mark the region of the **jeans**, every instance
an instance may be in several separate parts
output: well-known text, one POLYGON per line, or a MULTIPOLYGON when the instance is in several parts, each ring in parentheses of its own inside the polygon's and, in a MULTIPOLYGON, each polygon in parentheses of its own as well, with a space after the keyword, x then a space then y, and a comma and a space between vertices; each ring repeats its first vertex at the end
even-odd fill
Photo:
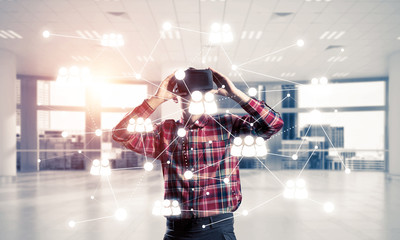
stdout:
POLYGON ((234 232, 234 221, 232 213, 226 213, 208 217, 189 219, 179 219, 167 218, 167 230, 164 236, 163 240, 236 240, 234 232))

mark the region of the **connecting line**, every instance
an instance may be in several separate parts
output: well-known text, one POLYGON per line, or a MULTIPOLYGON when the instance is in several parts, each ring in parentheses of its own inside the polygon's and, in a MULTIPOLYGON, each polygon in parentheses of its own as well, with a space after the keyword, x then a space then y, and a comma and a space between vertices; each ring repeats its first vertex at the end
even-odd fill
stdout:
POLYGON ((112 216, 102 217, 97 218, 93 219, 84 220, 75 222, 75 224, 87 222, 99 220, 109 218, 115 217, 112 215, 112 216))
POLYGON ((275 156, 284 157, 291 158, 291 156, 289 156, 278 154, 271 153, 267 153, 267 155, 271 155, 275 156))
POLYGON ((239 68, 240 70, 251 73, 258 75, 265 76, 263 77, 268 77, 270 78, 279 80, 292 83, 292 84, 301 85, 305 85, 297 82, 296 82, 281 78, 272 76, 270 75, 265 74, 256 72, 250 70, 242 69, 244 68, 239 68))
POLYGON ((66 35, 58 34, 50 33, 50 36, 54 36, 61 37, 70 38, 81 39, 88 40, 97 41, 101 41, 98 39, 93 39, 89 38, 81 37, 66 35))
MULTIPOLYGON (((220 46, 224 53, 231 65, 233 65, 232 61, 231 60, 224 47, 222 45, 220 46)), ((240 73, 238 74, 239 76, 248 88, 249 88, 249 86, 246 81, 245 81, 240 73)))
POLYGON ((235 167, 233 169, 227 178, 230 179, 230 178, 232 174, 239 165, 243 158, 243 156, 242 156, 235 167))
POLYGON ((109 185, 114 198, 117 208, 119 208, 119 207, 115 194, 111 184, 108 175, 107 177, 106 175, 107 179, 109 185))
MULTIPOLYGON (((53 159, 61 157, 64 157, 65 155, 65 157, 74 155, 75 153, 76 152, 73 153, 64 155, 52 157, 50 158, 42 159, 40 158, 41 161, 44 161, 53 159)), ((35 150, 31 152, 36 152, 36 150, 35 150)), ((62 152, 61 150, 60 152, 62 152)))
POLYGON ((222 124, 218 122, 215 118, 208 114, 208 116, 209 116, 216 122, 224 129, 231 135, 234 137, 237 137, 231 133, 233 132, 231 132, 225 128, 222 124))
POLYGON ((296 179, 298 179, 304 170, 309 161, 316 150, 316 148, 314 148, 314 149, 310 155, 308 159, 304 165, 302 169, 296 179))
POLYGON ((305 140, 305 138, 307 135, 311 127, 311 123, 308 128, 302 141, 300 145, 295 154, 299 154, 298 153, 301 147, 305 140))
POLYGON ((95 190, 92 195, 93 196, 95 196, 96 193, 100 184, 101 180, 101 178, 99 178, 97 182, 97 184, 95 190))
POLYGON ((127 168, 121 168, 111 169, 111 171, 118 171, 122 170, 137 169, 141 169, 144 167, 129 167, 127 168))
POLYGON ((148 160, 146 150, 146 145, 143 138, 143 134, 141 133, 140 132, 141 138, 141 140, 143 145, 144 155, 147 163, 148 160))
POLYGON ((331 145, 334 149, 338 156, 341 161, 342 165, 346 168, 346 166, 342 158, 337 150, 333 144, 331 140, 325 130, 322 125, 320 125, 322 129, 329 141, 331 145))
POLYGON ((260 204, 255 207, 254 207, 251 209, 247 211, 250 212, 266 204, 279 197, 284 193, 281 193, 264 202, 260 204))
POLYGON ((159 43, 161 39, 161 36, 160 36, 153 48, 150 53, 148 59, 145 63, 141 69, 139 73, 142 74, 143 71, 150 60, 150 58, 154 52, 159 43))
POLYGON ((271 170, 257 157, 256 157, 257 159, 264 167, 265 168, 269 171, 272 175, 281 185, 285 187, 285 185, 271 170))
POLYGON ((202 54, 202 50, 199 54, 199 57, 201 54, 201 61, 202 65, 204 65, 203 62, 203 57, 205 59, 209 54, 211 49, 211 45, 209 45, 206 53, 204 57, 202 54))
POLYGON ((159 157, 174 143, 179 137, 178 135, 163 151, 151 162, 154 163, 158 158, 159 157))
POLYGON ((280 89, 272 90, 258 91, 261 92, 266 92, 264 93, 271 92, 281 92, 285 91, 292 90, 296 91, 300 89, 294 88, 291 89, 280 89))
POLYGON ((230 158, 232 156, 228 156, 230 157, 227 157, 217 162, 207 166, 208 167, 205 167, 193 172, 194 173, 196 173, 208 168, 212 166, 220 163, 230 158))
POLYGON ((215 222, 211 222, 213 223, 203 225, 203 227, 206 227, 220 222, 225 221, 229 219, 231 219, 237 216, 242 215, 238 213, 234 214, 232 217, 228 217, 215 222))
POLYGON ((313 202, 323 206, 324 204, 320 202, 315 200, 308 197, 307 199, 313 202))
POLYGON ((116 48, 118 52, 127 64, 128 64, 132 71, 136 73, 136 71, 130 63, 125 56, 120 50, 119 48, 116 48))
POLYGON ((258 60, 268 56, 271 55, 278 53, 292 47, 297 45, 298 44, 294 44, 290 45, 281 49, 275 51, 262 56, 256 58, 243 63, 237 66, 239 67, 247 64, 258 60))
MULTIPOLYGON (((270 108, 271 109, 275 108, 275 107, 281 103, 288 98, 287 96, 280 101, 270 108)), ((258 118, 254 121, 257 122, 264 117, 266 117, 264 116, 270 112, 268 110, 267 112, 263 114, 258 118)))

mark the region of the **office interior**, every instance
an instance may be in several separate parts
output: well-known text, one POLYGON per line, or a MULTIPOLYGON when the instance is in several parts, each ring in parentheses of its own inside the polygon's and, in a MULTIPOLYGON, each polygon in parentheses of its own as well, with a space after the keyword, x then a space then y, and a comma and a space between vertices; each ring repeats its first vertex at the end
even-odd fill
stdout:
MULTIPOLYGON (((238 239, 400 239, 400 147, 400 93, 400 0, 386 0, 0 0, 0 157, 0 227, 2 239, 162 239, 165 229, 165 217, 152 214, 155 202, 163 200, 163 180, 160 162, 128 150, 112 139, 112 128, 129 112, 155 93, 161 81, 171 74, 192 67, 203 69, 211 67, 225 75, 236 87, 252 97, 263 101, 280 114, 285 123, 281 131, 265 142, 266 152, 263 156, 243 156, 239 164, 243 197, 240 208, 235 212, 235 232, 238 239), (110 175, 92 175, 93 162, 107 160, 110 175), (306 194, 299 197, 287 193, 293 184, 306 194), (144 169, 144 164, 153 161, 152 169, 144 169)), ((167 100, 149 118, 154 125, 168 119, 180 120, 181 115, 179 104, 167 100)), ((239 104, 226 97, 216 96, 217 114, 246 114, 239 104)))

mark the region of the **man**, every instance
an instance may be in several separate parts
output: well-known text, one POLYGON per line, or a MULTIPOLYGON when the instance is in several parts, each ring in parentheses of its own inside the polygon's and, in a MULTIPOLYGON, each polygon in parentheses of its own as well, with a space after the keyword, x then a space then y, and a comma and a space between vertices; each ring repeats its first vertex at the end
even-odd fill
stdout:
MULTIPOLYGON (((279 115, 263 102, 249 97, 237 88, 227 77, 212 69, 202 70, 209 71, 212 80, 219 89, 203 90, 202 91, 229 97, 238 103, 249 114, 241 117, 231 114, 212 116, 208 114, 202 114, 194 115, 189 112, 192 91, 180 92, 177 95, 173 88, 178 84, 183 85, 172 74, 163 80, 154 96, 146 100, 123 118, 121 122, 113 129, 113 139, 121 143, 126 147, 138 153, 161 160, 165 190, 164 199, 178 200, 182 214, 178 217, 167 217, 167 231, 163 240, 176 239, 236 239, 233 227, 233 212, 237 210, 242 200, 241 188, 238 168, 239 158, 231 155, 230 149, 234 138, 249 134, 267 139, 280 130, 283 126, 283 122, 279 115), (148 118, 162 103, 172 99, 181 103, 182 117, 179 121, 167 120, 155 125, 153 132, 147 133, 128 132, 127 128, 130 119, 148 118)), ((185 73, 190 73, 193 69, 188 69, 185 73)))

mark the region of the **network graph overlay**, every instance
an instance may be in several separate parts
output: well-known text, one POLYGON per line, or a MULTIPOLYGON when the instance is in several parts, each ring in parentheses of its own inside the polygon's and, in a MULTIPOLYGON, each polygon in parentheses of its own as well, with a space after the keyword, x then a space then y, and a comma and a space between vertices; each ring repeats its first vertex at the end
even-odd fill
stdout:
MULTIPOLYGON (((253 211, 264 206, 275 199, 282 198, 290 199, 290 201, 303 201, 307 199, 319 205, 325 212, 330 213, 334 211, 335 207, 331 201, 321 202, 311 198, 312 194, 308 190, 308 186, 305 180, 301 177, 314 152, 318 150, 318 146, 311 150, 311 153, 297 176, 284 182, 269 169, 260 158, 272 155, 297 161, 300 154, 304 154, 304 150, 300 151, 310 129, 311 123, 308 127, 302 142, 295 153, 290 156, 268 151, 265 140, 261 137, 249 135, 243 136, 235 136, 221 124, 211 115, 218 112, 215 96, 209 92, 204 94, 198 91, 190 92, 191 98, 188 111, 193 115, 207 114, 234 138, 230 149, 231 155, 239 158, 239 162, 233 171, 220 181, 226 184, 230 184, 230 177, 244 157, 252 157, 264 167, 268 174, 272 175, 281 186, 281 191, 271 198, 258 204, 252 208, 234 212, 234 217, 247 216, 253 211)), ((90 39, 80 36, 71 36, 43 31, 43 38, 58 37, 74 38, 85 40, 98 41, 105 48, 111 48, 117 52, 134 74, 133 78, 143 80, 149 84, 160 87, 143 77, 143 72, 159 44, 172 29, 204 35, 208 38, 209 43, 204 56, 202 52, 175 73, 175 78, 179 81, 183 81, 185 77, 184 69, 200 61, 203 66, 212 46, 217 46, 224 54, 230 64, 230 68, 235 71, 246 86, 248 95, 254 98, 258 93, 258 89, 249 86, 244 77, 244 73, 252 74, 296 85, 304 85, 287 79, 249 70, 245 66, 280 52, 303 47, 305 43, 302 39, 295 39, 292 44, 280 49, 270 52, 248 61, 234 64, 223 45, 234 40, 230 25, 219 23, 211 24, 209 32, 200 32, 196 30, 177 27, 166 21, 162 27, 159 37, 140 70, 136 71, 121 50, 125 43, 122 35, 114 33, 110 34, 105 34, 97 39, 90 39)), ((68 227, 73 228, 78 224, 112 218, 118 221, 125 221, 129 215, 128 209, 120 207, 113 189, 109 176, 116 170, 124 170, 133 168, 111 169, 107 154, 103 154, 101 159, 91 159, 91 164, 90 174, 100 177, 97 186, 90 198, 95 201, 100 181, 106 181, 115 202, 115 210, 113 215, 107 216, 99 216, 93 219, 78 219, 67 221, 68 227)), ((57 81, 65 83, 89 83, 94 80, 89 68, 61 67, 58 72, 57 81)), ((151 214, 158 216, 178 216, 185 210, 181 209, 181 203, 174 199, 162 199, 155 202, 151 214)), ((142 142, 144 135, 153 131, 155 122, 160 120, 143 119, 143 118, 131 118, 126 130, 132 133, 140 133, 142 142)), ((152 160, 144 153, 145 161, 144 166, 134 168, 141 168, 145 171, 136 186, 132 191, 130 201, 135 194, 137 189, 142 182, 147 172, 153 171, 154 163, 168 147, 152 160)), ((184 179, 189 181, 195 177, 200 179, 203 168, 184 171, 184 179)), ((351 172, 336 149, 324 128, 321 124, 320 126, 341 162, 346 174, 350 174, 351 172)), ((328 79, 324 76, 312 78, 311 85, 328 85, 328 79)), ((170 145, 187 135, 186 124, 184 127, 178 129, 175 137, 170 145)), ((321 112, 315 107, 312 112, 313 118, 320 118, 321 112)), ((290 98, 296 100, 288 93, 284 98, 275 104, 273 108, 290 98)), ((105 130, 98 129, 94 132, 96 137, 100 137, 105 130)), ((292 128, 297 126, 286 126, 279 134, 292 128)), ((203 226, 205 232, 208 226, 217 223, 216 222, 203 226)), ((63 131, 62 136, 67 137, 69 132, 63 131)), ((345 49, 340 49, 338 55, 339 57, 345 49)), ((229 100, 228 96, 217 101, 229 100)), ((324 74, 328 72, 334 63, 332 63, 324 74)), ((232 114, 228 109, 225 114, 232 114)), ((253 127, 253 123, 248 122, 249 126, 253 127)), ((175 164, 168 160, 167 164, 175 164)), ((258 119, 253 119, 256 123, 262 116, 258 119)), ((47 159, 38 159, 39 162, 47 159)), ((220 88, 226 88, 223 84, 220 88)), ((283 90, 270 90, 274 91, 285 91, 283 90)), ((208 195, 209 191, 204 193, 208 195)), ((79 153, 83 154, 80 149, 79 153)), ((213 166, 209 165, 204 168, 213 166)))

